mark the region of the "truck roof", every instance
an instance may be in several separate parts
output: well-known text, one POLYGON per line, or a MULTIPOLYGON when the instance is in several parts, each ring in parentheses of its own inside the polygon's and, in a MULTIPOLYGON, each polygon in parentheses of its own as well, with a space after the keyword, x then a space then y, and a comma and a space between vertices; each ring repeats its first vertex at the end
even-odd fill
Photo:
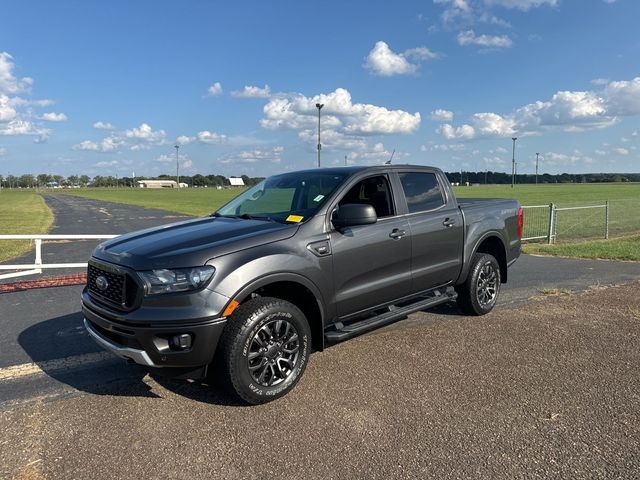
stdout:
MULTIPOLYGON (((363 171, 369 170, 373 171, 382 170, 382 171, 399 169, 403 168, 427 169, 432 170, 437 168, 424 165, 402 164, 393 164, 391 165, 358 166, 343 166, 322 168, 322 171, 330 174, 333 173, 342 173, 347 172, 350 174, 354 174, 363 171)), ((307 172, 312 173, 317 173, 318 169, 314 168, 315 169, 308 169, 297 171, 301 173, 307 172)))

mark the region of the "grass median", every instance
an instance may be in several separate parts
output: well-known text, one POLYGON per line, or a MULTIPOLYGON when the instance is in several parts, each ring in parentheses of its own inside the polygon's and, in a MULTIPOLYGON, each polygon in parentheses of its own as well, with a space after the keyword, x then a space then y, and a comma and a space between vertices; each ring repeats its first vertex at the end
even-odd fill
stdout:
POLYGON ((127 188, 112 188, 108 189, 98 188, 89 188, 85 189, 73 189, 53 192, 79 196, 91 199, 165 210, 172 211, 189 215, 200 216, 210 214, 243 191, 245 189, 235 188, 218 190, 214 188, 157 189, 127 188))
MULTIPOLYGON (((33 190, 9 190, 5 189, 0 192, 0 234, 31 234, 46 233, 52 226, 54 217, 52 212, 45 203, 42 197, 33 190)), ((0 261, 5 261, 19 256, 29 251, 32 247, 32 241, 0 240, 0 261)))
POLYGON ((624 237, 606 240, 596 240, 577 243, 548 245, 544 244, 528 244, 524 246, 524 253, 531 254, 571 257, 595 259, 620 260, 631 261, 640 261, 640 235, 624 237))

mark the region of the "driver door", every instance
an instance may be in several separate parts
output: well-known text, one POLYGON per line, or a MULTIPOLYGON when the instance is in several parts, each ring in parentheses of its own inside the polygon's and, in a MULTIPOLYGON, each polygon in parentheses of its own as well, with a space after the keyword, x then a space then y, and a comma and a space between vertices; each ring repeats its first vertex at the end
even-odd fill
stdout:
POLYGON ((406 218, 398 216, 388 177, 384 175, 377 175, 356 181, 339 202, 337 208, 342 204, 351 203, 367 203, 373 206, 379 219, 375 224, 343 228, 340 232, 333 227, 330 233, 331 248, 333 256, 333 275, 337 313, 339 317, 351 315, 363 310, 395 300, 411 293, 411 242, 409 225, 406 218))

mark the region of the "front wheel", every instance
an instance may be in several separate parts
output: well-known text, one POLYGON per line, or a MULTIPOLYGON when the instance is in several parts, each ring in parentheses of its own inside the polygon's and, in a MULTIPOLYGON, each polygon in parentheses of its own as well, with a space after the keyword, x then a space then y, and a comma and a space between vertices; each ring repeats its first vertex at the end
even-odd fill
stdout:
POLYGON ((455 288, 458 294, 457 302, 460 308, 465 314, 472 315, 483 315, 489 313, 494 307, 497 300, 501 282, 500 268, 496 258, 489 254, 477 253, 472 257, 469 273, 465 282, 455 288))
POLYGON ((265 403, 284 395, 294 388, 305 370, 310 351, 311 337, 309 325, 305 315, 294 305, 281 299, 266 297, 258 297, 240 305, 229 319, 221 340, 221 357, 224 372, 232 388, 239 397, 251 404, 265 403))

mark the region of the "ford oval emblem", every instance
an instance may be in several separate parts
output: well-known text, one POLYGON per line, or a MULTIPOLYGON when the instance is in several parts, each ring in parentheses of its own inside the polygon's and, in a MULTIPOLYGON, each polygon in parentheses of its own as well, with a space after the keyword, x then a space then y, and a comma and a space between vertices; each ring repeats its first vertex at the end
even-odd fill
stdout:
POLYGON ((108 288, 109 284, 107 279, 103 275, 99 276, 95 279, 95 284, 98 289, 102 291, 104 291, 108 288))

